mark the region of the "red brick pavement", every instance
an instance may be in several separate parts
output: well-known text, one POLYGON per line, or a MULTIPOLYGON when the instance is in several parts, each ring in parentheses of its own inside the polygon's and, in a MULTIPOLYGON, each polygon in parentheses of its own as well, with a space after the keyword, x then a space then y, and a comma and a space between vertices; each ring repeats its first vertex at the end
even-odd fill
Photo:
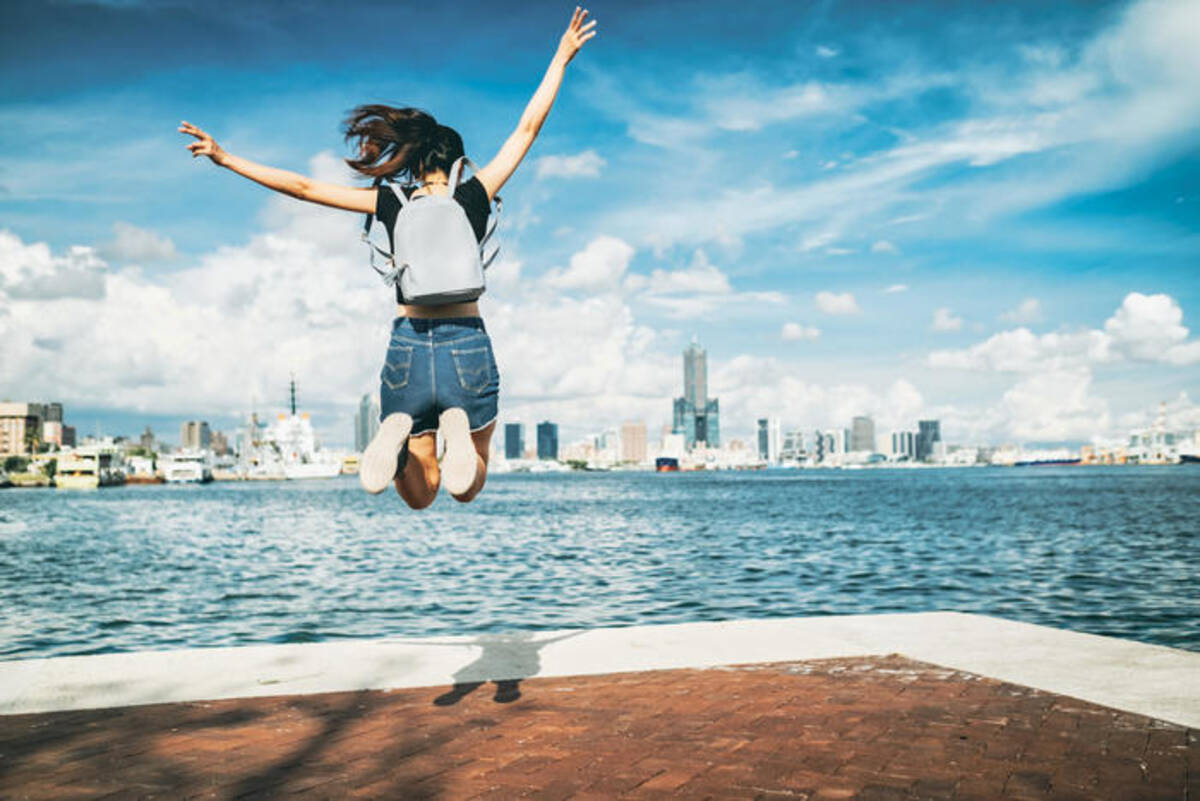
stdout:
MULTIPOLYGON (((761 799, 765 801, 943 799, 1187 799, 1200 765, 1197 730, 892 655, 716 669, 663 671, 521 681, 517 700, 498 703, 496 684, 447 694, 447 688, 353 692, 159 705, 0 717, 0 798, 7 799, 484 799, 761 799)), ((500 697, 514 695, 510 682, 500 697)))

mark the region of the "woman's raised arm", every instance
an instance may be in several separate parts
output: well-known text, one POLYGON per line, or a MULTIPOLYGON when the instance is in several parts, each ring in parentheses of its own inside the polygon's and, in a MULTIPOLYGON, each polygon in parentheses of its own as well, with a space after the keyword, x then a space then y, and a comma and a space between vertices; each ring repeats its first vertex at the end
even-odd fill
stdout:
POLYGON ((516 128, 493 159, 477 172, 477 176, 491 199, 511 176, 523 159, 539 132, 555 99, 565 73, 565 68, 586 41, 595 36, 595 20, 584 24, 589 12, 576 7, 573 16, 553 58, 541 82, 527 106, 516 128))
POLYGON ((377 189, 349 187, 317 181, 297 173, 265 166, 228 153, 221 148, 209 134, 184 120, 178 130, 197 139, 187 145, 193 156, 208 156, 213 163, 225 167, 266 187, 299 199, 319 204, 362 213, 374 213, 376 206, 377 189))

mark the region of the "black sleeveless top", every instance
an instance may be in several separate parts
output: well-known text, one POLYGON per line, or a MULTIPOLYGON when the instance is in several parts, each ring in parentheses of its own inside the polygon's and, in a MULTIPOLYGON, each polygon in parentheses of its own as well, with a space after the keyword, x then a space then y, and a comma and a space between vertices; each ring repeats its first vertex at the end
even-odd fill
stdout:
MULTIPOLYGON (((490 203, 486 191, 476 176, 458 185, 454 193, 454 198, 464 210, 478 241, 484 236, 490 211, 490 203)), ((376 219, 383 224, 387 232, 390 250, 394 253, 393 228, 401 207, 400 203, 390 188, 382 185, 378 187, 375 213, 376 219)), ((396 288, 397 302, 403 304, 404 300, 398 282, 396 288)), ((412 187, 400 187, 407 197, 411 197, 412 187)))

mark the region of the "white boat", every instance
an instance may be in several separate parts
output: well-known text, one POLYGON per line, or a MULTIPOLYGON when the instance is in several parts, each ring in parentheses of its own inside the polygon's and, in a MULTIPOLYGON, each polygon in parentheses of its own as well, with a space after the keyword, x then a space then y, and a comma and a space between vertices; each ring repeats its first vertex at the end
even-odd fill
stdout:
POLYGON ((207 450, 193 449, 184 449, 160 458, 160 467, 167 483, 206 483, 213 480, 211 465, 211 455, 207 450))
POLYGON ((294 379, 290 386, 290 414, 279 414, 277 419, 263 431, 262 442, 268 452, 259 456, 263 465, 281 471, 287 479, 335 478, 342 472, 342 454, 323 450, 319 446, 307 412, 298 414, 296 410, 295 385, 294 379))
POLYGON ((63 489, 89 489, 123 484, 125 479, 119 454, 114 448, 93 445, 80 447, 64 452, 57 460, 54 481, 57 487, 63 489))

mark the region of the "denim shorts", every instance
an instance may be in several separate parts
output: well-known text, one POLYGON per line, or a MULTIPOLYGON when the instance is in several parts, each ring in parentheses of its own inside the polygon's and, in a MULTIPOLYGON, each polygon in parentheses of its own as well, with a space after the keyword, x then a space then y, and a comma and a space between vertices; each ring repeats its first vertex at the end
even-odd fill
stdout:
POLYGON ((390 342, 381 376, 381 420, 394 412, 405 412, 413 418, 412 436, 437 430, 440 413, 455 406, 465 410, 472 431, 481 430, 496 419, 498 410, 499 376, 490 340, 480 317, 429 319, 398 317, 394 321, 390 342))

